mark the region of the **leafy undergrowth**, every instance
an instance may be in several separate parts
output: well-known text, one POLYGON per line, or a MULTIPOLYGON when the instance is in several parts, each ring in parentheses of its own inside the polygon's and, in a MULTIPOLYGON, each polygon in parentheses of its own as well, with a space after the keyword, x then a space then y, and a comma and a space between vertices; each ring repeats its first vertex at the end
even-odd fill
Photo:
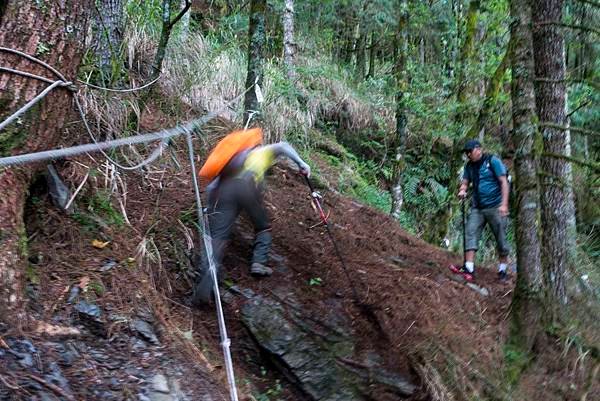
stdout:
MULTIPOLYGON (((20 334, 6 329, 3 335, 1 358, 8 363, 0 365, 2 399, 34 399, 44 393, 64 398, 53 386, 51 366, 61 366, 70 399, 136 399, 150 395, 159 373, 167 377, 172 394, 179 387, 179 399, 228 400, 226 380, 214 307, 192 308, 187 303, 194 272, 194 256, 198 242, 191 175, 183 143, 175 142, 172 157, 164 157, 146 172, 121 174, 86 157, 64 163, 60 172, 73 188, 90 172, 85 188, 76 199, 77 211, 69 217, 56 209, 43 189, 34 190, 27 212, 30 264, 27 274, 31 317, 63 329, 62 335, 51 335, 48 329, 20 334), (81 312, 81 301, 99 307, 101 316, 96 320, 81 312), (15 355, 35 354, 38 361, 29 365, 15 355), (63 348, 79 350, 66 364, 63 348), (110 195, 111 202, 98 200, 98 190, 110 195), (151 327, 150 334, 140 329, 140 319, 151 327), (28 351, 23 339, 28 339, 37 352, 28 351)), ((375 349, 385 356, 384 364, 390 369, 413 378, 421 387, 414 400, 532 399, 557 400, 599 396, 591 374, 598 369, 574 347, 566 349, 558 342, 525 369, 518 388, 510 388, 505 343, 513 281, 497 283, 493 269, 479 268, 474 289, 450 274, 447 265, 461 259, 409 235, 391 217, 333 191, 345 173, 321 157, 315 157, 325 208, 330 211, 329 222, 348 267, 349 279, 344 273, 310 199, 305 183, 283 163, 273 168, 265 199, 273 223, 274 253, 286 260, 287 269, 277 269, 272 277, 260 280, 249 277, 247 266, 252 240, 252 229, 244 218, 237 224, 224 264, 228 276, 223 286, 234 285, 268 295, 280 282, 291 286, 308 316, 320 317, 328 299, 339 299, 352 322, 358 349, 375 349), (350 279, 362 301, 374 308, 377 324, 366 318, 353 300, 350 279)), ((241 400, 309 400, 261 356, 239 319, 240 300, 224 305, 241 400)), ((200 154, 203 143, 195 141, 200 154)))

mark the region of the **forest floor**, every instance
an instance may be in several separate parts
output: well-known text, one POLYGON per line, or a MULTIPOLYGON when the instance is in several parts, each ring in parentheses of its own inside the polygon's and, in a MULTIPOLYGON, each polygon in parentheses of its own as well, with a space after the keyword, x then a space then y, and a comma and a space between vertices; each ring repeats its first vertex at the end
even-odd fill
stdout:
MULTIPOLYGON (((167 160, 142 175, 135 173, 119 177, 97 164, 97 173, 89 178, 91 188, 106 188, 113 193, 113 205, 102 204, 90 190, 81 194, 79 210, 69 216, 53 206, 43 184, 33 188, 26 213, 30 266, 27 272, 30 315, 53 326, 55 333, 44 330, 20 332, 14 328, 4 328, 0 343, 0 399, 5 400, 101 400, 228 400, 218 325, 213 307, 189 307, 194 250, 197 245, 194 198, 184 146, 176 150, 181 168, 167 160)), ((546 354, 526 372, 521 386, 512 390, 506 381, 503 345, 507 336, 514 276, 507 281, 498 281, 493 267, 478 268, 474 287, 448 272, 448 264, 460 262, 461 258, 407 234, 393 218, 334 192, 336 172, 317 158, 322 175, 320 189, 332 232, 348 268, 346 275, 301 177, 282 162, 269 175, 265 199, 273 225, 274 275, 260 280, 248 275, 253 230, 243 216, 236 226, 224 263, 227 277, 223 287, 234 285, 267 294, 276 286, 286 286, 299 298, 305 313, 319 319, 331 299, 341 303, 352 324, 359 348, 379 350, 386 357, 385 366, 412 378, 421 388, 413 400, 512 399, 581 400, 589 371, 574 353, 557 340, 546 354), (351 286, 355 287, 361 303, 367 305, 376 317, 370 320, 354 299, 351 286)), ((262 357, 239 318, 241 299, 229 300, 224 306, 241 400, 310 400, 262 357)), ((84 157, 60 165, 61 176, 75 188, 95 161, 84 157)), ((600 396, 596 383, 587 399, 600 396)))

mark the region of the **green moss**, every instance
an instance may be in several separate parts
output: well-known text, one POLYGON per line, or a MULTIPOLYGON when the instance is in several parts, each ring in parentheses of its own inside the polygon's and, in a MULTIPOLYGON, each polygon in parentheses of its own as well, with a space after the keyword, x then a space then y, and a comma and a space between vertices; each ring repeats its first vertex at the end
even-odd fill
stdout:
POLYGON ((26 267, 25 272, 25 277, 28 282, 32 284, 37 285, 41 282, 38 275, 37 270, 33 265, 30 264, 26 267))
POLYGON ((0 157, 9 156, 12 150, 21 146, 25 143, 27 136, 27 131, 23 127, 19 127, 17 122, 6 128, 0 132, 0 157))
POLYGON ((522 373, 532 360, 530 353, 524 351, 525 347, 519 337, 513 336, 510 342, 505 345, 503 350, 505 366, 504 371, 504 375, 506 378, 509 385, 515 385, 519 380, 522 373))

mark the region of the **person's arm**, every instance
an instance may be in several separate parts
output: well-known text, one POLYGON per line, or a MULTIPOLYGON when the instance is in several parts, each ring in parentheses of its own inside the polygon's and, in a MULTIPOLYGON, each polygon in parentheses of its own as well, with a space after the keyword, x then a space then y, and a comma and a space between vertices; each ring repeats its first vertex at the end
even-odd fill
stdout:
POLYGON ((309 178, 311 170, 310 167, 307 163, 302 160, 296 151, 291 145, 286 142, 281 142, 265 146, 268 150, 272 151, 275 157, 276 158, 282 156, 287 157, 296 163, 301 171, 302 174, 308 176, 309 178))
POLYGON ((466 198, 469 184, 469 180, 465 178, 464 177, 459 188, 458 196, 461 200, 462 199, 466 198))
POLYGON ((501 216, 507 216, 509 213, 509 186, 507 176, 507 170, 505 166, 499 158, 494 155, 491 160, 491 167, 499 182, 501 191, 501 202, 498 211, 501 216))
POLYGON ((507 216, 509 213, 508 205, 509 195, 509 186, 506 174, 498 177, 500 183, 501 189, 501 196, 502 200, 498 210, 501 216, 507 216))

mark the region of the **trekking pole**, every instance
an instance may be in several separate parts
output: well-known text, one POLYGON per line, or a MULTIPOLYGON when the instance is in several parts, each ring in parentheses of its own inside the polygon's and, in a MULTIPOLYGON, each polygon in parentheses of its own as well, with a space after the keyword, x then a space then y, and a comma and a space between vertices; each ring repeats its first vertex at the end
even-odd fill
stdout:
POLYGON ((465 199, 464 197, 461 201, 462 217, 462 227, 463 247, 463 266, 467 265, 466 264, 466 227, 465 206, 465 199))
POLYGON ((311 182, 305 174, 304 177, 309 188, 313 199, 319 212, 321 219, 325 226, 327 233, 330 238, 335 250, 336 254, 339 259, 352 291, 354 297, 357 303, 361 303, 359 299, 358 294, 348 272, 346 265, 339 249, 337 243, 334 238, 328 223, 327 218, 323 210, 319 199, 321 196, 315 191, 313 186, 311 182))

